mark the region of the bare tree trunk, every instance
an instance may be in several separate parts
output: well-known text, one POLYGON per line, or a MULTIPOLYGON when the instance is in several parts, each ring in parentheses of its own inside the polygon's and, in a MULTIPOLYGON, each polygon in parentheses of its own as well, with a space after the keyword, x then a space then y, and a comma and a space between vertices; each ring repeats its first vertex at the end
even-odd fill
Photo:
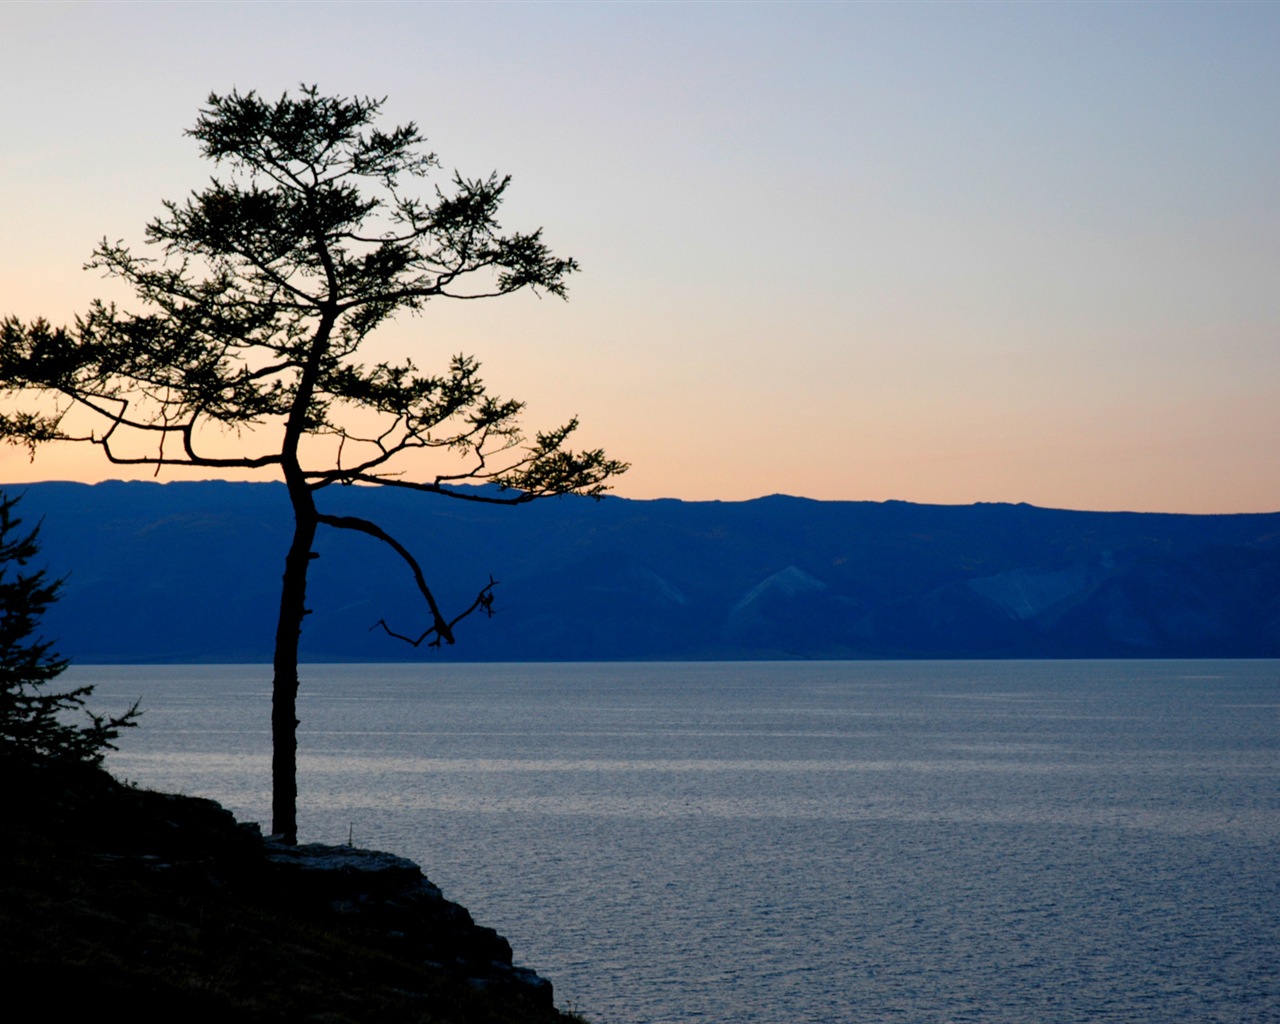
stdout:
POLYGON ((299 687, 298 666, 299 639, 306 610, 306 581, 317 525, 316 510, 309 491, 304 486, 302 508, 295 497, 295 529, 284 572, 273 662, 274 672, 272 695, 272 833, 290 844, 297 842, 296 804, 297 800, 296 764, 298 719, 296 712, 296 700, 299 687))
POLYGON ((317 557, 312 549, 320 518, 312 494, 298 460, 298 447, 323 357, 337 313, 327 308, 311 345, 286 426, 280 461, 295 518, 294 536, 286 560, 273 660, 272 737, 273 834, 293 845, 297 840, 297 781, 296 777, 298 665, 299 640, 305 615, 307 575, 311 559, 317 557))

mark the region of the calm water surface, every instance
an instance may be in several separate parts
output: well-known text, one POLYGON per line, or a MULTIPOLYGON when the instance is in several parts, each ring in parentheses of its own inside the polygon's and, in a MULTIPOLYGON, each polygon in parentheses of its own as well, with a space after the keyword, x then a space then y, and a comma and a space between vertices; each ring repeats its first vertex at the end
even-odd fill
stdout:
MULTIPOLYGON (((518 960, 555 981, 558 1002, 602 1024, 714 1021, 874 1024, 976 1022, 1280 1022, 1280 662, 955 662, 617 665, 319 666, 305 670, 301 701, 300 823, 304 839, 388 849, 416 859, 447 894, 511 939, 518 960)), ((116 773, 149 786, 214 797, 245 819, 269 823, 269 667, 74 667, 68 680, 96 683, 102 708, 141 696, 148 713, 107 764, 116 773)))

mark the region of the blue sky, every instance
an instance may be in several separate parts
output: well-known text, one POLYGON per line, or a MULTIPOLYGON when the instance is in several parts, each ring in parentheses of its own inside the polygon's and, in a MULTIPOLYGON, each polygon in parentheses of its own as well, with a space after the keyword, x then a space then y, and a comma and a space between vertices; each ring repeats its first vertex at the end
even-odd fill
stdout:
MULTIPOLYGON (((514 228, 543 227, 553 247, 583 263, 567 304, 528 297, 440 308, 386 328, 376 344, 429 365, 459 350, 477 353, 498 389, 528 400, 533 426, 580 414, 584 440, 635 464, 617 489, 626 496, 739 499, 778 491, 823 498, 942 502, 1011 501, 1079 508, 1217 512, 1280 510, 1280 286, 1280 61, 1280 4, 128 4, 0 5, 6 60, 0 67, 0 312, 65 321, 111 287, 79 268, 103 235, 141 244, 143 223, 209 177, 185 130, 210 91, 255 88, 272 96, 305 80, 331 93, 386 95, 388 121, 417 120, 447 168, 514 175, 505 219, 514 228)), ((0 458, 2 480, 110 476, 95 454, 48 451, 31 466, 18 451, 0 458)))

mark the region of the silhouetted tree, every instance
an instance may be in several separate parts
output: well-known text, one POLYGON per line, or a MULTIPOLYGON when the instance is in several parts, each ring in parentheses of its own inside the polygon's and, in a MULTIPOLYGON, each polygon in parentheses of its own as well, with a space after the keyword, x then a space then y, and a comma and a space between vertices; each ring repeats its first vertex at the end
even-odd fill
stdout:
POLYGON ((275 642, 273 697, 273 832, 296 840, 296 705, 299 638, 304 617, 308 566, 319 526, 358 531, 392 547, 411 573, 426 605, 426 628, 386 632, 415 644, 453 644, 457 621, 476 611, 491 612, 494 580, 485 583, 468 606, 450 614, 440 607, 415 556, 375 522, 321 512, 316 493, 333 484, 377 484, 489 503, 517 504, 550 494, 601 495, 610 477, 627 468, 598 450, 575 452, 564 446, 577 420, 524 441, 517 420, 523 403, 489 394, 473 357, 457 355, 440 375, 423 375, 412 361, 361 363, 357 355, 373 330, 400 311, 419 311, 429 299, 477 299, 531 289, 562 297, 575 261, 553 257, 538 232, 504 234, 496 218, 509 179, 495 175, 414 190, 439 166, 413 123, 383 131, 375 123, 382 100, 320 96, 314 85, 270 103, 255 93, 212 95, 189 134, 226 174, 181 202, 164 202, 165 213, 147 226, 147 239, 164 253, 158 261, 137 256, 121 243, 101 242, 88 265, 131 285, 140 303, 136 312, 98 301, 69 330, 8 319, 0 329, 0 381, 12 396, 43 394, 54 402, 9 412, 0 423, 11 441, 31 447, 54 439, 97 444, 115 464, 270 470, 283 476, 296 523, 285 566, 275 642), (223 454, 227 434, 243 435, 250 454, 223 454), (459 487, 467 483, 497 484, 487 489, 459 487))
POLYGON ((113 745, 121 729, 132 726, 139 712, 136 704, 121 716, 105 717, 87 710, 86 701, 93 691, 92 685, 59 692, 45 688, 67 667, 67 661, 53 652, 51 643, 34 635, 46 608, 57 599, 62 580, 49 580, 43 570, 29 571, 27 565, 38 553, 38 527, 25 532, 13 511, 19 499, 0 493, 0 748, 8 755, 29 755, 97 764, 113 745))

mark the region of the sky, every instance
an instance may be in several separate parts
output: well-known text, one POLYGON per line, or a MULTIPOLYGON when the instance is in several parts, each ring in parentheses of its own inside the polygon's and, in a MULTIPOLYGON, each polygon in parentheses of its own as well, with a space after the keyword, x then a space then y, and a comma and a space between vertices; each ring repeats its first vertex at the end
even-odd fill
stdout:
MULTIPOLYGON (((775 492, 837 500, 994 501, 1079 509, 1219 513, 1280 509, 1280 4, 754 3, 96 3, 0 4, 0 314, 66 323, 113 286, 82 266, 102 237, 143 247, 143 225, 213 172, 184 133, 211 92, 254 89, 273 98, 305 81, 330 94, 386 96, 386 123, 416 121, 446 169, 512 174, 503 226, 542 229, 554 252, 579 260, 567 303, 526 294, 480 303, 441 303, 382 328, 370 355, 408 355, 429 369, 458 351, 476 354, 497 391, 526 400, 531 428, 581 417, 580 443, 633 463, 615 488, 624 497, 741 500, 775 492)), ((0 449, 0 482, 118 477, 95 450, 45 449, 36 457, 0 449)))

